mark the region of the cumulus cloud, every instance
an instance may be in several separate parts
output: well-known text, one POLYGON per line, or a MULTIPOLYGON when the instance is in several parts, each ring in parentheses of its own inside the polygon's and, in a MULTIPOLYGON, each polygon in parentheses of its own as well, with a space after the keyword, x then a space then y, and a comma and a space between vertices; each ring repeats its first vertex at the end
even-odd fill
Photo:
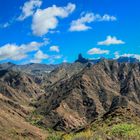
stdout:
POLYGON ((107 36, 106 40, 96 43, 99 45, 106 45, 107 46, 112 45, 116 45, 125 44, 125 42, 116 38, 114 35, 114 37, 110 36, 107 36))
POLYGON ((92 27, 90 27, 85 24, 90 23, 94 20, 94 16, 93 13, 87 13, 87 14, 83 16, 79 19, 72 21, 71 25, 69 30, 72 31, 82 31, 90 29, 92 27))
POLYGON ((90 23, 97 21, 99 22, 104 21, 113 21, 117 20, 117 18, 113 16, 111 16, 107 14, 106 14, 103 16, 102 16, 98 14, 91 13, 87 13, 85 14, 81 14, 81 17, 79 19, 75 20, 72 21, 70 26, 69 31, 83 31, 91 29, 91 27, 87 25, 90 23))
POLYGON ((3 60, 9 60, 7 59, 14 60, 21 60, 27 57, 28 55, 28 53, 39 50, 39 48, 46 44, 46 41, 45 43, 43 42, 44 43, 35 42, 31 42, 27 44, 18 45, 14 44, 7 44, 3 46, 0 47, 0 61, 3 60))
POLYGON ((116 59, 120 57, 130 57, 135 58, 139 60, 140 60, 140 55, 139 54, 135 54, 125 53, 121 55, 120 56, 119 52, 115 52, 114 54, 116 59))
POLYGON ((21 21, 27 18, 28 17, 33 15, 36 9, 40 7, 42 5, 42 1, 40 0, 32 0, 25 2, 23 7, 21 7, 22 13, 21 14, 18 18, 18 20, 22 20, 21 21))
POLYGON ((59 46, 51 46, 50 49, 50 51, 59 52, 60 50, 59 51, 59 46))
POLYGON ((38 50, 34 55, 34 60, 33 58, 30 62, 34 63, 38 63, 42 62, 42 60, 50 58, 49 57, 49 55, 45 54, 40 50, 38 50))
POLYGON ((99 48, 93 48, 91 49, 87 52, 87 53, 91 55, 96 54, 109 54, 109 50, 103 50, 99 48))
POLYGON ((42 10, 43 9, 38 9, 33 16, 32 26, 32 30, 34 35, 40 36, 44 35, 50 31, 56 28, 58 24, 59 23, 58 18, 65 18, 69 16, 69 14, 70 14, 74 11, 76 7, 75 4, 69 3, 68 4, 66 7, 58 7, 55 5, 52 6, 42 10))

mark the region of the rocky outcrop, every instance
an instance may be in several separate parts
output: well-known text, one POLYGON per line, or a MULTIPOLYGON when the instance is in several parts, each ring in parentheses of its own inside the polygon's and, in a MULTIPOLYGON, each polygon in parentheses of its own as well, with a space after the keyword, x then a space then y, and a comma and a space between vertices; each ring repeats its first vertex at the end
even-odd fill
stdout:
POLYGON ((75 62, 86 63, 90 62, 89 61, 89 60, 83 57, 81 53, 80 55, 79 53, 78 58, 75 62))

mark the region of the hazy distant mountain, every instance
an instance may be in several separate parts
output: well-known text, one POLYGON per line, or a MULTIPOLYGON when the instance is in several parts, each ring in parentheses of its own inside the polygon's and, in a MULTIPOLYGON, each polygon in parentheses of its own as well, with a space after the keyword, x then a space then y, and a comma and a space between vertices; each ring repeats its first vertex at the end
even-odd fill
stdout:
MULTIPOLYGON (((104 59, 106 58, 92 59, 87 59, 82 56, 82 54, 80 54, 79 53, 78 58, 75 62, 84 63, 82 64, 86 63, 90 63, 95 64, 103 60, 104 59)), ((123 62, 128 63, 136 63, 140 62, 138 59, 131 57, 120 57, 116 59, 115 60, 120 63, 125 63, 123 62)), ((114 59, 110 59, 108 60, 112 60, 114 59)))
POLYGON ((124 62, 134 63, 138 63, 140 61, 138 59, 130 57, 121 57, 116 60, 121 63, 124 62))
POLYGON ((0 64, 0 69, 10 69, 15 66, 16 66, 16 65, 10 62, 6 63, 4 63, 0 64))
MULTIPOLYGON (((4 69, 9 69, 15 71, 22 71, 26 73, 37 74, 42 72, 43 73, 48 73, 55 69, 56 68, 63 67, 63 68, 71 65, 70 63, 54 64, 41 64, 33 63, 22 65, 17 65, 10 62, 6 63, 4 63, 0 64, 0 68, 1 70, 4 69)), ((78 58, 75 62, 78 62, 84 64, 88 63, 95 64, 103 60, 104 59, 106 58, 92 59, 88 59, 83 57, 81 53, 80 55, 79 53, 78 58)), ((138 63, 139 61, 138 59, 130 57, 121 57, 115 60, 118 62, 121 63, 125 62, 128 63, 138 63)), ((111 58, 110 60, 112 60, 111 58)))
POLYGON ((0 69, 9 69, 15 71, 21 71, 27 73, 33 74, 48 73, 55 69, 57 66, 58 68, 58 65, 54 65, 50 64, 51 65, 43 64, 39 64, 33 63, 22 65, 17 65, 9 62, 7 63, 0 64, 0 69))

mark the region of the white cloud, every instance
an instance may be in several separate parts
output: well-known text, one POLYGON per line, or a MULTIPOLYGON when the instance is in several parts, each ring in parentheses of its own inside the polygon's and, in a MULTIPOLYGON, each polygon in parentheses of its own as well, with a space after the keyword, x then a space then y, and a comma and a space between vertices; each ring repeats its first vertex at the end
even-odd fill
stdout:
POLYGON ((114 54, 116 59, 120 57, 130 57, 135 58, 139 60, 140 60, 140 55, 139 54, 135 54, 125 53, 121 55, 120 56, 119 52, 115 52, 114 54))
POLYGON ((115 37, 107 36, 106 40, 96 43, 99 45, 107 45, 105 46, 114 45, 125 44, 125 42, 121 40, 119 40, 114 36, 115 37))
POLYGON ((39 50, 35 53, 34 57, 35 58, 30 61, 30 62, 34 63, 38 63, 42 62, 43 59, 48 59, 49 57, 49 55, 45 54, 40 50, 39 50))
POLYGON ((64 58, 63 63, 67 63, 68 62, 66 58, 65 60, 64 58))
POLYGON ((0 28, 4 28, 2 29, 7 28, 13 24, 16 20, 15 16, 14 18, 13 16, 10 20, 4 23, 0 24, 0 28))
POLYGON ((10 26, 10 23, 7 22, 3 24, 0 24, 0 28, 6 28, 10 26))
POLYGON ((52 34, 60 33, 60 31, 58 30, 52 30, 48 32, 52 34))
POLYGON ((98 14, 91 13, 87 13, 85 14, 81 14, 81 17, 79 19, 75 20, 72 21, 70 26, 69 31, 83 31, 91 29, 91 27, 87 25, 87 24, 97 21, 99 22, 104 21, 113 21, 117 20, 116 17, 105 14, 106 15, 102 16, 98 14))
POLYGON ((58 7, 55 5, 52 6, 42 10, 43 9, 38 9, 33 16, 32 26, 32 30, 34 35, 41 36, 46 34, 50 31, 56 28, 58 24, 58 18, 65 18, 69 16, 69 14, 70 14, 74 11, 76 7, 75 4, 69 3, 68 4, 66 7, 58 7))
POLYGON ((118 51, 117 50, 114 54, 115 58, 119 58, 120 56, 118 51))
POLYGON ((61 59, 63 56, 64 55, 53 55, 49 57, 49 61, 51 65, 52 64, 57 60, 61 59))
POLYGON ((20 9, 22 9, 22 13, 21 14, 18 18, 18 20, 22 20, 21 21, 27 18, 28 17, 33 15, 36 9, 40 7, 42 5, 42 1, 40 0, 31 0, 26 2, 25 2, 23 7, 20 9))
POLYGON ((101 21, 116 21, 118 19, 114 16, 111 16, 107 14, 105 14, 105 15, 101 17, 102 16, 98 15, 98 20, 101 21))
POLYGON ((51 46, 50 49, 50 51, 59 52, 60 50, 59 51, 59 46, 51 46))
POLYGON ((54 55, 53 54, 52 59, 61 59, 62 57, 62 55, 54 55))
POLYGON ((19 46, 15 44, 7 44, 3 46, 0 47, 0 60, 8 60, 6 59, 15 60, 21 60, 27 57, 29 52, 31 52, 39 50, 39 48, 43 46, 44 45, 46 45, 46 41, 45 43, 43 42, 44 43, 32 42, 31 43, 19 45, 19 46))
POLYGON ((103 50, 99 48, 93 48, 91 49, 87 52, 87 53, 91 55, 96 54, 109 54, 109 50, 103 50))
POLYGON ((72 31, 82 31, 90 29, 92 27, 90 27, 85 24, 90 23, 94 20, 94 16, 93 13, 87 13, 87 14, 83 16, 79 19, 72 21, 71 25, 69 30, 72 31))

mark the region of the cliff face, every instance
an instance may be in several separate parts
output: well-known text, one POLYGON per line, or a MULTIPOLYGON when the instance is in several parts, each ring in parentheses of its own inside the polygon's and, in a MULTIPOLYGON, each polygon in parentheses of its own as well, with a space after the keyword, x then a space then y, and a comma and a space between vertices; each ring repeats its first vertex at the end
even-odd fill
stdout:
POLYGON ((133 64, 129 63, 119 63, 115 61, 104 60, 99 63, 95 65, 88 65, 79 73, 74 75, 68 79, 57 82, 48 88, 45 94, 40 97, 36 105, 37 107, 37 112, 45 116, 43 122, 46 126, 51 127, 58 130, 60 129, 65 130, 71 130, 76 129, 91 123, 93 121, 98 117, 110 111, 112 111, 120 107, 128 108, 132 110, 136 115, 140 115, 140 64, 138 63, 133 64))

